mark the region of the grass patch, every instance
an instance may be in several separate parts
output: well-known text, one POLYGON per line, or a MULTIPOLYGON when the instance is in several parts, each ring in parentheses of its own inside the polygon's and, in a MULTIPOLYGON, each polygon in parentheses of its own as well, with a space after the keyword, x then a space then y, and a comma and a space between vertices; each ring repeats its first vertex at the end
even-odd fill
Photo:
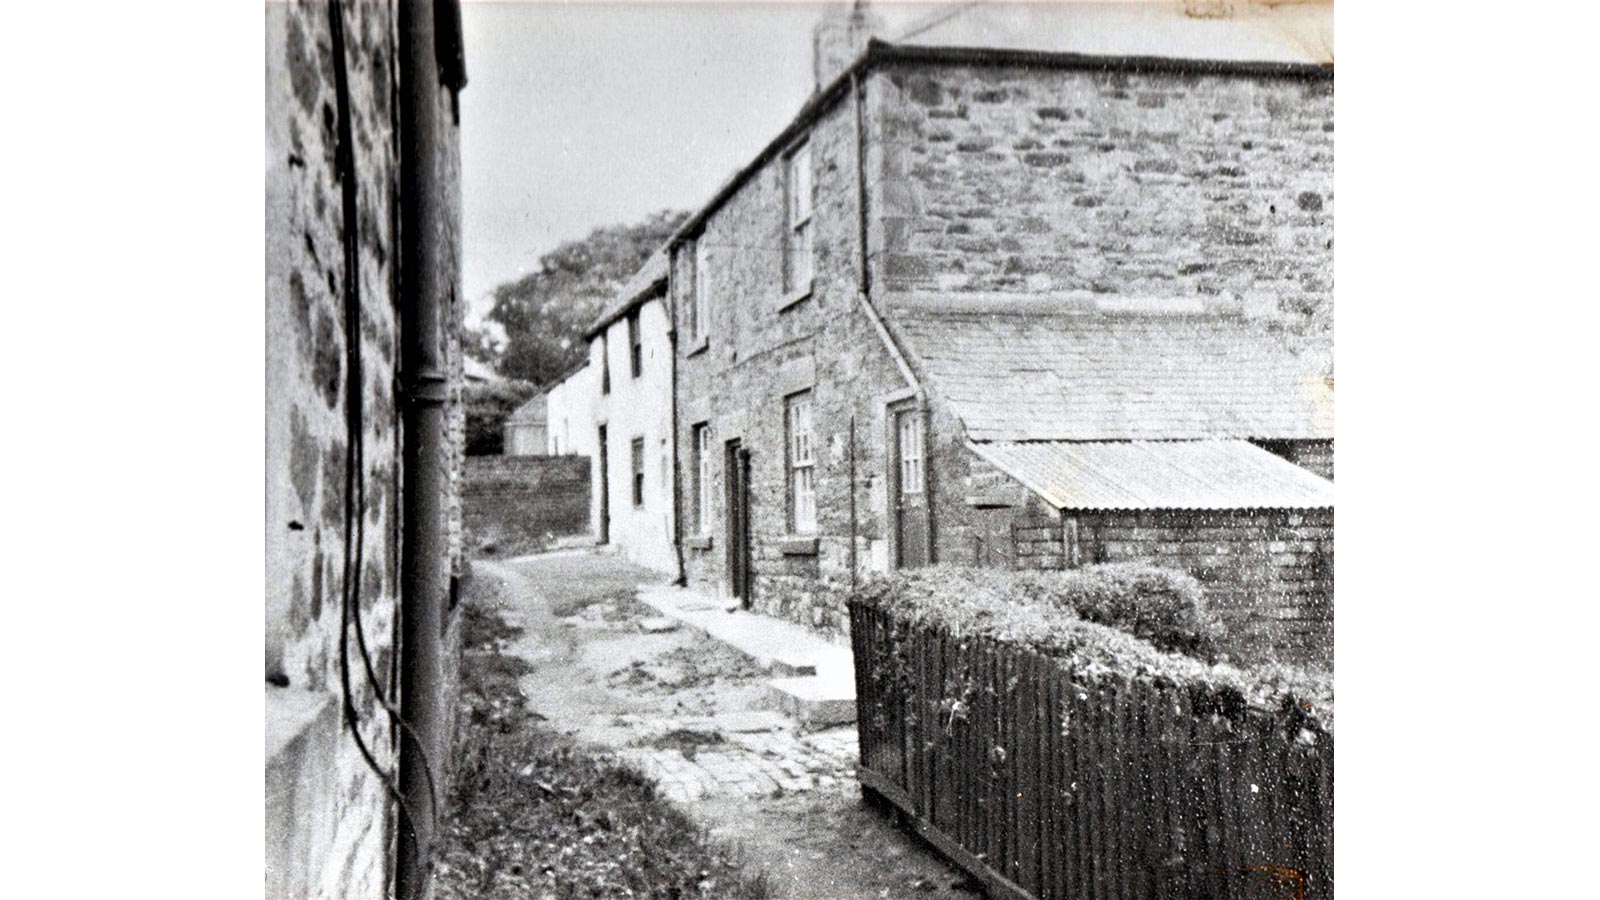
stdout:
POLYGON ((527 709, 517 683, 530 669, 522 660, 501 653, 500 646, 522 633, 470 596, 464 608, 461 711, 455 749, 455 779, 446 802, 436 886, 438 898, 539 897, 577 898, 626 896, 660 898, 724 897, 739 900, 765 900, 771 892, 764 876, 745 876, 736 851, 710 839, 690 818, 658 796, 655 784, 637 771, 594 753, 538 723, 538 716, 527 709))

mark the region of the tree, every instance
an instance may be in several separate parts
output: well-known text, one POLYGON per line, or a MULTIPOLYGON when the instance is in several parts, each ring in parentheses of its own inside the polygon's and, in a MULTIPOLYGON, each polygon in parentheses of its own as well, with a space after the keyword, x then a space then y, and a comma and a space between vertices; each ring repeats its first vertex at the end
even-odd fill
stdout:
POLYGON ((538 393, 538 387, 529 383, 515 380, 466 385, 462 391, 466 415, 465 453, 469 456, 482 455, 496 455, 503 452, 503 430, 506 419, 518 408, 538 393))
POLYGON ((635 224, 600 227, 581 240, 564 243, 540 258, 538 271, 495 288, 493 305, 486 318, 504 330, 505 340, 494 359, 494 349, 478 336, 469 352, 491 364, 505 377, 530 381, 545 387, 582 362, 587 350, 583 334, 608 301, 685 220, 688 213, 662 210, 635 224))

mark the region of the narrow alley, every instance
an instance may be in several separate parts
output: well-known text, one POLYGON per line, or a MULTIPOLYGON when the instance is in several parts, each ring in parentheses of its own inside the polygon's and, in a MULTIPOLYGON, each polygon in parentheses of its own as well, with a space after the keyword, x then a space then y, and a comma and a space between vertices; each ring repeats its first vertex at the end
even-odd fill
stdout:
POLYGON ((771 674, 751 658, 691 628, 662 617, 637 599, 637 589, 662 584, 662 577, 609 555, 577 549, 509 560, 476 562, 468 602, 484 604, 523 632, 503 649, 532 666, 519 682, 529 709, 549 726, 655 780, 661 793, 717 838, 736 847, 751 868, 765 873, 775 896, 797 898, 971 897, 978 888, 883 814, 864 805, 853 773, 858 751, 855 726, 810 727, 778 711, 767 687, 771 674))

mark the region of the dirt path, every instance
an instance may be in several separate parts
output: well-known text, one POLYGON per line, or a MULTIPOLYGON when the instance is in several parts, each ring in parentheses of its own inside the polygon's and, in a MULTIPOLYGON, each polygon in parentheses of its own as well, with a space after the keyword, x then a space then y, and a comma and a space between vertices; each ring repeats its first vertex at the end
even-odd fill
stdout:
POLYGON ((640 624, 654 613, 633 599, 634 588, 665 579, 612 557, 582 552, 563 552, 514 560, 474 562, 478 575, 499 580, 502 615, 527 632, 508 649, 534 667, 520 682, 530 708, 556 728, 614 753, 658 781, 661 791, 714 834, 742 847, 752 864, 767 872, 776 897, 818 900, 837 898, 973 898, 978 888, 862 801, 854 777, 856 734, 853 726, 806 731, 774 709, 767 698, 766 675, 741 654, 686 628, 646 634, 640 624))

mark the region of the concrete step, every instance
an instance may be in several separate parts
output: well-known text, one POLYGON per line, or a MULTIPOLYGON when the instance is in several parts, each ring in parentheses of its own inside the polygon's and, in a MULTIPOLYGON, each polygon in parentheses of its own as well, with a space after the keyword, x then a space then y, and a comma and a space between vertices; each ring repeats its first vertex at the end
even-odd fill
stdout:
POLYGON ((832 642, 804 626, 743 610, 733 603, 695 591, 671 586, 648 586, 640 589, 638 599, 664 616, 672 618, 742 652, 773 673, 786 676, 846 674, 853 678, 852 654, 849 648, 832 642))
POLYGON ((856 719, 856 701, 853 674, 847 678, 834 673, 826 675, 777 678, 769 681, 769 695, 780 710, 803 724, 815 726, 829 726, 853 723, 856 719))

